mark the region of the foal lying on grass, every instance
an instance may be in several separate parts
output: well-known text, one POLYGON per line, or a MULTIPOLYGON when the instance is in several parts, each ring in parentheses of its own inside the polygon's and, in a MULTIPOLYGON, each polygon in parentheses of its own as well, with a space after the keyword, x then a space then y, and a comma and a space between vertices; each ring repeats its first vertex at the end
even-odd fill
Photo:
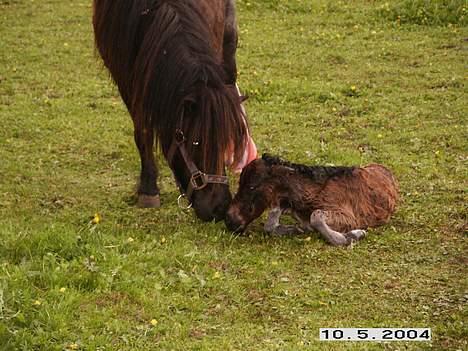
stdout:
POLYGON ((264 228, 267 232, 280 235, 300 233, 315 229, 333 246, 347 245, 364 237, 366 228, 381 225, 388 222, 395 209, 398 198, 398 185, 391 172, 383 166, 374 163, 364 167, 330 167, 293 164, 275 157, 264 154, 262 158, 251 162, 242 172, 238 191, 227 213, 226 224, 230 230, 238 232, 244 231, 248 225, 268 208, 270 212, 264 228), (279 223, 280 215, 289 211, 301 226, 283 225, 279 223))

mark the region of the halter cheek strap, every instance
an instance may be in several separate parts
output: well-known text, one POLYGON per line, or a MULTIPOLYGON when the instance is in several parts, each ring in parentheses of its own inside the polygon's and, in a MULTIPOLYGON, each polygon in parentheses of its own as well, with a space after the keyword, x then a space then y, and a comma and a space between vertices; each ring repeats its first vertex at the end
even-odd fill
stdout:
POLYGON ((188 208, 192 207, 191 199, 194 191, 200 190, 204 188, 209 184, 221 184, 228 185, 228 177, 223 175, 216 175, 206 174, 200 171, 188 154, 185 144, 186 140, 184 135, 181 129, 177 129, 175 133, 174 140, 169 150, 167 157, 169 164, 171 164, 177 149, 178 149, 191 176, 185 193, 184 190, 180 183, 176 180, 179 190, 181 194, 178 199, 179 206, 182 207, 181 201, 184 197, 189 203, 188 208))

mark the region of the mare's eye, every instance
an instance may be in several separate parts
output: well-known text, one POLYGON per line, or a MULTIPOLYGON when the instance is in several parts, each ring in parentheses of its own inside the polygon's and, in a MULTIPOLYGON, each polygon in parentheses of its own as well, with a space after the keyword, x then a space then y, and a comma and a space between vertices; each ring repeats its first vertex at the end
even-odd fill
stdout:
POLYGON ((256 189, 255 188, 254 186, 250 186, 249 189, 250 190, 252 191, 256 189))
POLYGON ((250 213, 254 212, 254 201, 251 201, 249 204, 249 211, 250 213))

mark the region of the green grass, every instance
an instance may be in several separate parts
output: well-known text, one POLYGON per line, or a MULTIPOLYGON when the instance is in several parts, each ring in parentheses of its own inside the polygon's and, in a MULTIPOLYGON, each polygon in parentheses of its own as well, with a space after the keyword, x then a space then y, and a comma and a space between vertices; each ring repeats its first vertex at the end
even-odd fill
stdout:
MULTIPOLYGON (((130 118, 93 49, 90 2, 16 0, 0 3, 0 350, 214 350, 426 350, 467 350, 467 162, 466 19, 460 22, 397 23, 394 18, 382 16, 382 1, 362 1, 238 0, 240 35, 238 57, 240 87, 250 95, 247 106, 253 133, 260 150, 279 154, 296 162, 354 165, 380 161, 394 170, 400 182, 402 197, 399 209, 389 225, 371 230, 368 237, 350 250, 330 247, 316 235, 285 238, 265 237, 259 220, 247 236, 236 237, 226 231, 223 223, 200 223, 191 212, 180 211, 176 205, 177 191, 166 164, 161 160, 162 209, 144 211, 131 205, 139 165, 130 118), (319 343, 319 327, 431 327, 433 343, 319 343), (98 225, 91 222, 96 212, 102 217, 98 225)), ((401 1, 389 3, 389 9, 398 9, 401 1)))
POLYGON ((399 24, 404 23, 408 23, 424 25, 453 25, 455 24, 467 26, 468 22, 468 2, 465 0, 403 0, 391 5, 386 1, 379 9, 382 16, 397 22, 399 24))

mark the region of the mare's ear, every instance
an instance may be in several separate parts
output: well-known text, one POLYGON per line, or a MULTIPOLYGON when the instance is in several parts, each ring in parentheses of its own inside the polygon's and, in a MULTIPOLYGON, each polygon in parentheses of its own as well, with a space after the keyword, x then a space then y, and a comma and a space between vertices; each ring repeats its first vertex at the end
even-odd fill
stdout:
POLYGON ((198 106, 195 97, 191 96, 189 96, 185 98, 183 102, 184 113, 190 114, 194 114, 196 111, 198 106))

